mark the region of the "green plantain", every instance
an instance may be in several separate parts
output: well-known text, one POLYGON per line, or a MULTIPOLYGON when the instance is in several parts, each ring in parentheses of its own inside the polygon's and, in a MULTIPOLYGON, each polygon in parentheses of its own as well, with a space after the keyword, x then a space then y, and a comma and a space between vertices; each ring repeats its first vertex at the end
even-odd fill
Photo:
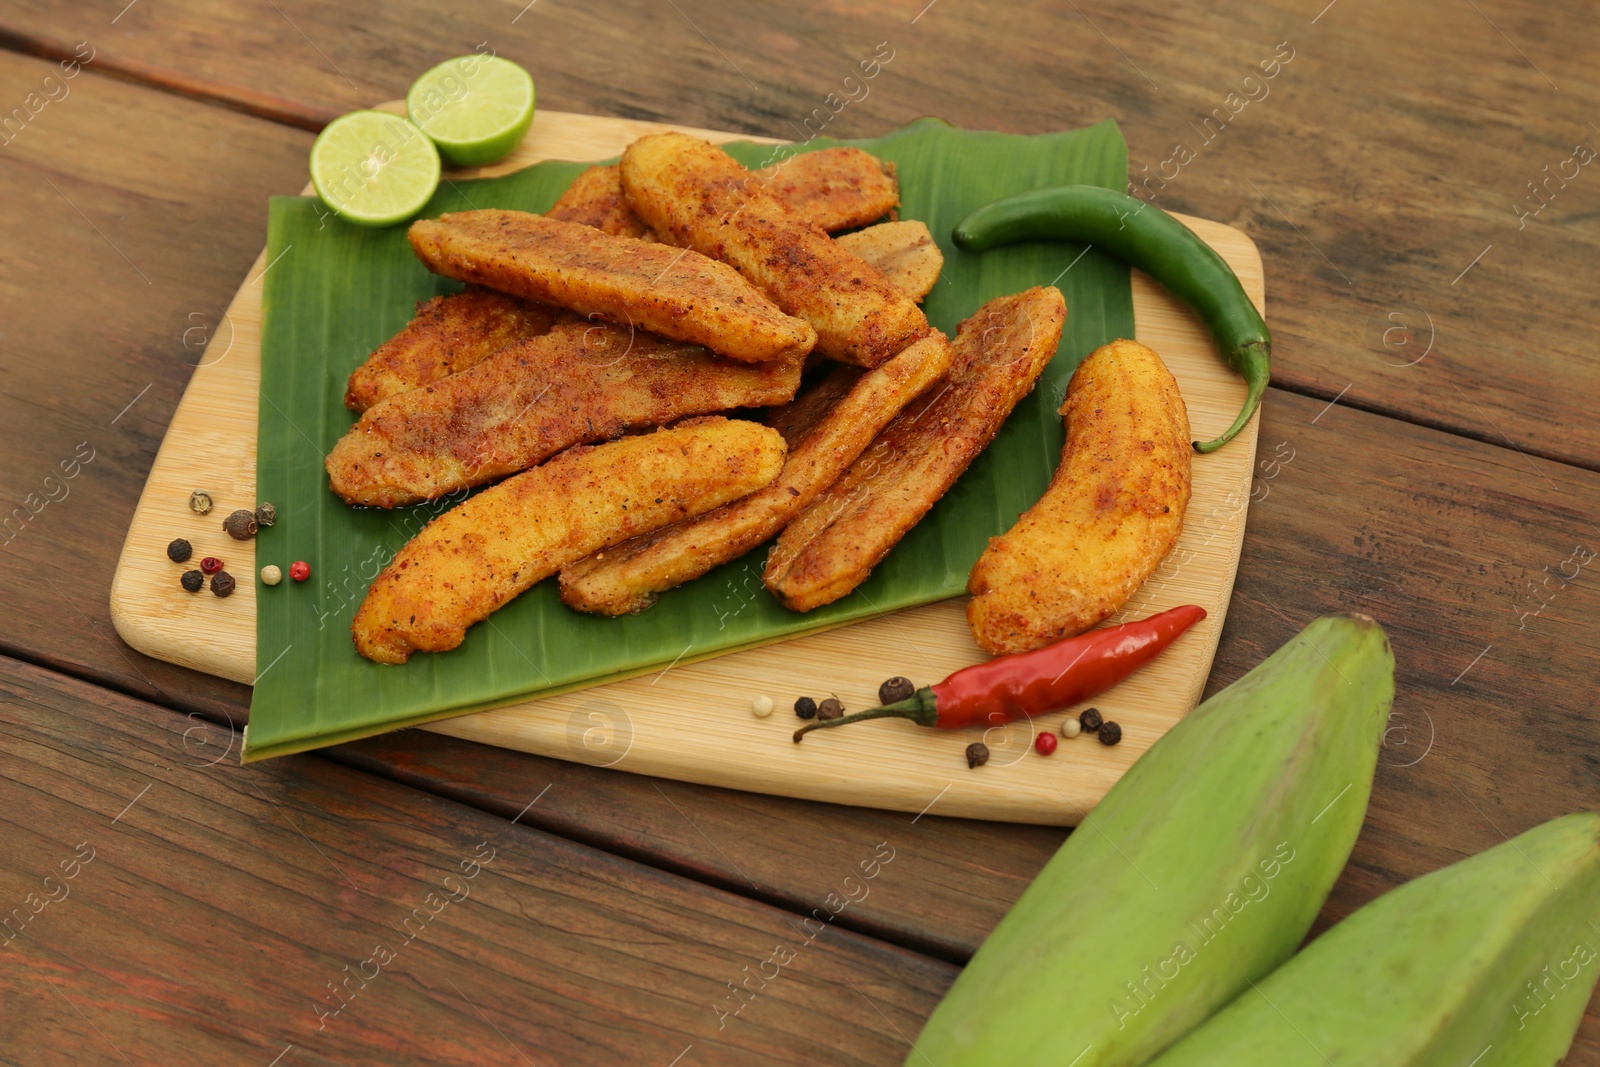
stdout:
POLYGON ((907 1064, 1081 1067, 1134 1067, 1150 1059, 1287 959, 1297 949, 1348 856, 1362 824, 1394 685, 1394 660, 1385 634, 1369 617, 1350 615, 1319 619, 1254 670, 1201 705, 1140 758, 1070 837, 983 945, 926 1025, 907 1064))
POLYGON ((1151 1067, 1267 1067, 1536 1067, 1559 1063, 1573 1038, 1600 969, 1600 813, 1560 817, 1472 858, 1410 882, 1358 910, 1155 1061, 1151 1067))

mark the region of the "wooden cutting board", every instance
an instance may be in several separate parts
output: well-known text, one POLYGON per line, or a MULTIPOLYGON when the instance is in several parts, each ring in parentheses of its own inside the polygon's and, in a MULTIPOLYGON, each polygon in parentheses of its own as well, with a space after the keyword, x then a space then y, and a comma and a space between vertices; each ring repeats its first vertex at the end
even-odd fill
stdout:
MULTIPOLYGON (((1049 759, 1030 751, 1035 731, 1056 728, 1073 709, 985 733, 935 731, 900 722, 874 722, 792 743, 794 697, 837 695, 849 710, 872 706, 883 678, 903 673, 922 686, 984 658, 966 629, 963 597, 696 663, 672 665, 639 677, 430 724, 423 729, 504 747, 640 773, 753 791, 906 811, 1046 824, 1076 824, 1142 752, 1197 703, 1209 672, 1233 586, 1253 479, 1258 418, 1229 446, 1194 461, 1193 495, 1182 538, 1170 557, 1118 617, 1136 618, 1183 603, 1201 604, 1211 614, 1157 661, 1093 703, 1123 728, 1123 742, 1109 749, 1088 736, 1064 742, 1049 759), (969 771, 962 753, 980 736, 992 750, 989 765, 969 771), (770 696, 778 710, 763 720, 750 711, 755 697, 770 696)), ((111 615, 122 638, 145 654, 249 684, 255 677, 255 542, 232 542, 220 529, 226 513, 254 505, 262 278, 271 267, 262 253, 210 338, 202 358, 169 427, 130 527, 111 591, 111 615), (240 586, 228 600, 182 592, 164 546, 180 535, 193 541, 197 555, 222 555, 240 586), (209 516, 196 516, 187 507, 193 489, 205 489, 216 503, 209 516)), ((1180 383, 1196 438, 1209 438, 1227 426, 1243 401, 1244 385, 1220 360, 1200 321, 1136 270, 1133 293, 1137 337, 1160 353, 1180 383)), ((446 178, 492 177, 548 159, 592 160, 614 156, 639 135, 675 127, 717 142, 760 138, 620 119, 541 111, 523 144, 506 161, 446 178)), ((1231 226, 1179 216, 1228 261, 1259 308, 1264 306, 1262 264, 1253 242, 1231 226)))

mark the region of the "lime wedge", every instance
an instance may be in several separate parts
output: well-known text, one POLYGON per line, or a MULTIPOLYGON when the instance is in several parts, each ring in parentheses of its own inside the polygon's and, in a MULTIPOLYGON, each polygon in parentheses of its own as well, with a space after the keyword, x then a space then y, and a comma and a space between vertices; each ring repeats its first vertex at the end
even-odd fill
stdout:
POLYGON ((535 91, 532 77, 521 67, 503 58, 473 54, 442 62, 418 78, 406 95, 408 117, 432 139, 445 160, 457 167, 480 166, 503 158, 520 142, 532 121, 535 109, 535 91))
POLYGON ((360 110, 342 116, 324 128, 310 151, 310 169, 313 185, 322 201, 342 218, 359 225, 382 226, 404 221, 418 213, 433 195, 440 178, 441 162, 433 142, 404 117, 373 110, 360 110))

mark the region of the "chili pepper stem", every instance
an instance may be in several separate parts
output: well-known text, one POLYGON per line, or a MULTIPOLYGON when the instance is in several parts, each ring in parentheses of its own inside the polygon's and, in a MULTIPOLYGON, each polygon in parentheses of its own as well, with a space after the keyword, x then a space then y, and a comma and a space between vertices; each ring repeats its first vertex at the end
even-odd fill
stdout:
POLYGON ((1228 362, 1236 368, 1240 368, 1247 385, 1247 395, 1240 412, 1234 422, 1223 434, 1207 442, 1193 441, 1192 446, 1195 452, 1205 454, 1215 451, 1232 439, 1243 429, 1257 409, 1270 380, 1270 373, 1267 364, 1270 353, 1270 342, 1256 341, 1239 346, 1229 353, 1228 362))
POLYGON ((870 719, 893 717, 908 719, 922 726, 935 726, 937 719, 937 701, 933 689, 924 687, 906 699, 878 707, 832 719, 815 721, 796 730, 793 739, 798 744, 805 734, 813 730, 827 728, 870 719))

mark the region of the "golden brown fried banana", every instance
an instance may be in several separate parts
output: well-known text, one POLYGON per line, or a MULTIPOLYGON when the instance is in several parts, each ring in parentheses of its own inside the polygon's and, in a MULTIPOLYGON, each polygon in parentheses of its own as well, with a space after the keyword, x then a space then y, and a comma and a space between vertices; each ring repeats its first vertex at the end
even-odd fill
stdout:
POLYGON ((927 332, 927 321, 914 301, 894 288, 879 271, 852 255, 766 190, 762 181, 712 144, 686 135, 669 133, 642 137, 625 150, 621 162, 623 186, 631 206, 663 241, 730 263, 783 309, 816 327, 816 351, 843 362, 874 367, 927 332))
MULTIPOLYGON (((564 567, 560 576, 561 598, 577 610, 614 616, 642 611, 653 603, 659 593, 693 579, 740 556, 770 538, 837 478, 896 413, 945 373, 953 356, 948 339, 936 330, 875 369, 863 373, 844 396, 791 445, 782 473, 771 485, 716 510, 625 543, 564 567)), ((832 392, 826 380, 817 388, 832 392)))
POLYGON ((776 164, 754 171, 770 194, 789 205, 807 221, 828 233, 869 224, 891 213, 900 203, 894 165, 880 160, 857 148, 840 146, 795 154, 776 164))
MULTIPOLYGON (((830 233, 864 225, 889 214, 898 204, 898 189, 892 166, 855 147, 836 147, 799 154, 755 172, 771 194, 788 204, 807 221, 830 233)), ((596 165, 581 173, 545 216, 585 224, 614 235, 654 240, 653 234, 628 205, 622 190, 619 165, 596 165)))
POLYGON ((546 334, 553 327, 559 312, 553 308, 486 289, 470 287, 464 291, 419 303, 415 319, 382 346, 348 377, 345 405, 360 413, 388 396, 414 389, 473 366, 510 343, 546 334))
POLYGON ((468 629, 560 567, 609 545, 719 506, 769 484, 782 467, 786 448, 776 431, 750 422, 713 417, 597 446, 569 450, 547 464, 493 486, 434 519, 406 544, 374 581, 352 623, 352 637, 360 654, 380 663, 403 664, 414 651, 446 651, 460 645, 468 629))
POLYGON ((969 576, 968 624, 979 646, 996 656, 1030 650, 1085 630, 1111 616, 1136 591, 1172 549, 1180 533, 1191 490, 1191 439, 1186 407, 1173 377, 1155 352, 1132 340, 1117 340, 1098 349, 1075 370, 1061 409, 1068 430, 1061 461, 1045 494, 1006 534, 992 539, 969 576))
POLYGON ((412 223, 408 236, 419 259, 436 273, 675 339, 700 344, 730 358, 753 362, 789 358, 810 352, 816 332, 804 321, 785 314, 733 269, 690 250, 605 234, 591 227, 515 211, 479 209, 412 223))
POLYGON ((577 323, 560 324, 548 334, 507 347, 476 366, 423 388, 393 396, 369 409, 335 446, 324 462, 333 490, 350 503, 389 508, 435 498, 523 470, 572 445, 608 440, 632 429, 662 424, 682 417, 784 402, 794 397, 800 381, 800 359, 745 364, 720 358, 703 348, 605 324, 577 323))
POLYGON ((618 165, 592 166, 579 175, 545 215, 549 218, 591 226, 611 235, 654 240, 649 228, 634 213, 623 195, 618 165))
POLYGON ((851 391, 868 369, 850 365, 834 364, 828 372, 788 403, 770 408, 767 412, 766 422, 781 433, 792 449, 851 391))
POLYGON ((767 558, 762 580, 782 604, 796 611, 807 611, 841 598, 855 588, 946 491, 993 438, 1018 401, 1030 391, 1058 346, 1067 310, 1059 289, 1038 287, 992 301, 960 325, 954 343, 954 359, 946 381, 901 411, 851 467, 783 531, 767 558))
POLYGON ((943 267, 943 255, 924 222, 916 220, 881 223, 835 238, 839 246, 879 270, 894 287, 918 302, 922 301, 937 282, 943 267))

